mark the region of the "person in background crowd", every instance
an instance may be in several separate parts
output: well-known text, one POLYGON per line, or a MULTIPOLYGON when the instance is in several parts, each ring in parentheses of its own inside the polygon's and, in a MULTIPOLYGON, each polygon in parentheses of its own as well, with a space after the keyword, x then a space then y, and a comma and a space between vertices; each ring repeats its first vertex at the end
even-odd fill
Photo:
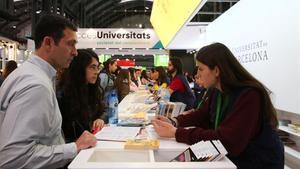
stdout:
POLYGON ((196 66, 194 70, 192 76, 193 74, 193 79, 194 83, 192 84, 194 84, 192 88, 193 93, 194 92, 196 100, 195 98, 194 110, 195 109, 199 109, 202 105, 204 100, 202 99, 206 99, 207 94, 208 94, 206 89, 202 87, 201 86, 201 82, 199 77, 197 73, 198 71, 198 66, 196 66))
POLYGON ((2 77, 0 79, 0 86, 1 86, 3 82, 8 76, 8 75, 18 67, 17 64, 18 63, 13 60, 11 60, 7 62, 4 69, 2 77))
POLYGON ((117 65, 117 68, 113 74, 115 75, 116 78, 122 68, 120 67, 122 66, 117 65))
POLYGON ((154 78, 153 77, 153 73, 154 75, 155 68, 151 68, 150 71, 150 76, 149 76, 151 81, 154 82, 155 82, 154 78))
POLYGON ((63 120, 62 123, 62 128, 67 142, 72 142, 76 140, 80 135, 80 134, 86 130, 91 132, 98 131, 104 126, 104 121, 100 118, 103 113, 103 105, 101 104, 103 101, 103 94, 99 85, 99 75, 98 77, 100 71, 99 66, 100 65, 97 54, 91 50, 84 49, 80 49, 77 56, 72 61, 69 68, 64 73, 64 77, 62 82, 63 86, 58 86, 57 90, 61 90, 60 94, 57 94, 57 97, 63 120))
POLYGON ((150 87, 150 92, 154 92, 154 85, 156 81, 156 79, 155 81, 153 76, 154 74, 155 68, 151 68, 149 72, 149 77, 148 75, 150 82, 148 85, 149 89, 150 87))
POLYGON ((129 73, 130 71, 131 81, 134 82, 137 87, 138 87, 137 75, 136 74, 135 68, 131 67, 129 69, 128 67, 129 73))
POLYGON ((118 98, 119 102, 121 102, 125 96, 129 94, 130 90, 130 84, 129 86, 130 80, 130 74, 128 70, 126 69, 121 69, 115 81, 115 85, 118 93, 118 98))
POLYGON ((13 60, 11 60, 7 62, 4 69, 3 74, 4 79, 6 79, 11 72, 15 70, 18 66, 17 67, 17 62, 13 60))
POLYGON ((170 82, 165 69, 161 66, 160 66, 153 68, 155 69, 153 75, 153 79, 156 81, 154 86, 154 90, 156 90, 156 91, 160 88, 167 88, 170 82))
POLYGON ((138 90, 138 83, 136 79, 136 75, 135 70, 134 68, 128 68, 128 69, 130 73, 130 84, 129 82, 130 86, 130 91, 134 92, 138 90))
POLYGON ((146 70, 146 74, 149 79, 150 79, 151 74, 151 70, 146 70))
POLYGON ((102 69, 99 76, 100 78, 100 85, 101 87, 104 91, 104 110, 105 112, 103 116, 105 122, 107 123, 108 121, 108 117, 107 113, 108 113, 109 97, 115 88, 114 82, 116 77, 114 74, 114 73, 117 69, 117 61, 111 58, 104 62, 104 69, 102 69))
POLYGON ((192 89, 195 91, 198 91, 202 89, 202 87, 200 87, 199 81, 199 77, 197 75, 198 70, 198 66, 196 66, 193 71, 192 75, 193 79, 192 77, 193 85, 192 89))
POLYGON ((141 69, 135 69, 136 78, 138 85, 136 86, 141 86, 142 85, 141 78, 141 69))
POLYGON ((142 85, 148 85, 146 84, 150 83, 150 79, 148 75, 147 76, 147 71, 145 70, 144 69, 141 73, 141 81, 142 85))
POLYGON ((184 74, 188 82, 188 83, 192 83, 193 82, 193 78, 190 76, 189 72, 185 72, 184 74))
POLYGON ((170 100, 170 101, 175 102, 181 102, 185 104, 186 104, 186 110, 192 109, 194 105, 195 99, 195 97, 189 85, 187 80, 183 74, 182 65, 182 63, 180 59, 178 58, 170 58, 168 65, 168 73, 171 75, 172 79, 169 87, 169 91, 171 95, 170 100))
POLYGON ((203 140, 220 140, 228 152, 228 156, 238 169, 284 169, 284 152, 283 145, 278 136, 276 130, 278 123, 276 115, 276 111, 271 101, 268 89, 248 72, 238 61, 227 47, 220 43, 215 43, 201 48, 196 57, 199 64, 198 73, 202 86, 213 90, 203 106, 197 111, 185 115, 181 115, 175 118, 170 120, 160 116, 153 120, 154 127, 158 135, 165 137, 175 137, 176 141, 189 144, 193 144, 203 140), (196 126, 193 128, 184 128, 189 126, 196 126), (171 120, 174 125, 170 124, 171 120))
POLYGON ((105 95, 107 95, 109 91, 113 89, 115 77, 114 73, 117 69, 117 61, 110 58, 106 61, 104 63, 104 68, 101 72, 99 76, 100 78, 100 85, 103 89, 105 91, 105 95))
POLYGON ((75 45, 77 42, 76 27, 70 22, 64 18, 58 15, 43 15, 40 19, 35 28, 35 32, 33 32, 36 50, 33 55, 18 68, 10 74, 0 88, 0 169, 6 169, 37 168, 57 168, 62 167, 68 163, 76 156, 79 151, 96 145, 96 139, 94 135, 86 131, 74 142, 66 144, 62 135, 61 129, 62 119, 56 97, 55 90, 56 69, 67 68, 77 52, 75 45))

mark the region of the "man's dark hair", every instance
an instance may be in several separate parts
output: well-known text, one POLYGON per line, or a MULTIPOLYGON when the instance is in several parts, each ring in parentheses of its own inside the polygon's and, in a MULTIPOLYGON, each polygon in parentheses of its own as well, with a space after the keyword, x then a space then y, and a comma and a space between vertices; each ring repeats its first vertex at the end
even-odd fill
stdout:
POLYGON ((59 42, 62 37, 64 37, 64 31, 67 27, 68 28, 74 31, 77 31, 77 28, 73 23, 59 15, 43 15, 39 20, 35 28, 34 37, 35 45, 35 49, 39 49, 41 46, 44 37, 48 36, 52 37, 56 45, 58 45, 59 42))

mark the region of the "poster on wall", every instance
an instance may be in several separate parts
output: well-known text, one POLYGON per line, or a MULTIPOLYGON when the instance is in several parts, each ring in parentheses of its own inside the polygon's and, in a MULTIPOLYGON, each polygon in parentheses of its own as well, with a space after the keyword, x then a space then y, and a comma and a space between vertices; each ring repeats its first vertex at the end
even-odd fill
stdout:
POLYGON ((202 23, 198 25, 199 23, 195 24, 189 23, 192 19, 198 12, 207 1, 208 0, 154 0, 153 3, 151 15, 150 19, 151 23, 157 34, 161 40, 163 45, 167 49, 196 49, 198 44, 202 43, 204 37, 200 36, 200 35, 205 29, 206 24, 202 23))
POLYGON ((153 29, 122 29, 124 28, 116 29, 85 29, 83 28, 78 30, 77 34, 78 38, 78 41, 77 48, 155 48, 157 49, 162 48, 161 42, 159 40, 153 29))
POLYGON ((271 0, 244 0, 240 1, 209 25, 206 30, 206 38, 209 43, 216 42, 220 42, 228 46, 242 65, 267 87, 272 91, 271 97, 274 104, 277 109, 300 114, 300 103, 299 105, 300 91, 299 87, 300 85, 300 50, 299 46, 300 42, 300 0, 275 1, 271 0))

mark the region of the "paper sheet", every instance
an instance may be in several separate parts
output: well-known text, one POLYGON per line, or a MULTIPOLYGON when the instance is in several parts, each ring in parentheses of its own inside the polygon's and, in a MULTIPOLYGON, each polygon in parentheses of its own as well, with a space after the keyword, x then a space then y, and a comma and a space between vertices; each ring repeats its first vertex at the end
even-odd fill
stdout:
POLYGON ((110 141, 125 141, 129 139, 134 139, 140 131, 141 128, 139 127, 124 127, 112 126, 108 126, 103 128, 102 128, 100 132, 98 132, 95 136, 97 140, 110 141))

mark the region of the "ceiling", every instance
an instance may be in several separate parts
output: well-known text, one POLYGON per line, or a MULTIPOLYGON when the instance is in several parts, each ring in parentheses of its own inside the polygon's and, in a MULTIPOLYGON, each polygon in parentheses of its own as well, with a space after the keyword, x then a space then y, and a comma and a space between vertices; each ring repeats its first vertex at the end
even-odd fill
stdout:
MULTIPOLYGON (((133 16, 142 16, 144 22, 150 23, 149 19, 151 14, 151 10, 153 1, 149 0, 0 0, 0 36, 2 36, 19 41, 24 41, 26 37, 19 33, 24 29, 31 26, 32 23, 36 23, 37 18, 43 13, 59 13, 69 19, 80 27, 99 28, 109 28, 115 23, 125 18, 129 18, 133 16)), ((239 0, 209 0, 201 9, 198 13, 192 20, 192 22, 211 22, 223 13, 239 0)), ((134 24, 130 26, 133 28, 142 26, 139 24, 134 24)), ((133 20, 132 22, 140 23, 142 22, 133 20)), ((147 27, 152 27, 149 23, 147 27)))

